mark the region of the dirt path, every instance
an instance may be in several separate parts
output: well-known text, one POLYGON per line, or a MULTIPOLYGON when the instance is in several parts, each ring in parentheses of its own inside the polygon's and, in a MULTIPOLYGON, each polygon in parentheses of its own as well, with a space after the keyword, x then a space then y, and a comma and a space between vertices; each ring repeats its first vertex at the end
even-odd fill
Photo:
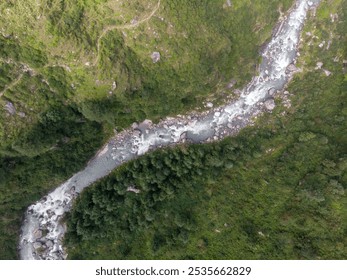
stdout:
POLYGON ((159 0, 156 6, 152 12, 146 17, 140 20, 135 23, 131 24, 120 25, 114 25, 105 27, 102 32, 97 41, 97 56, 93 64, 94 67, 98 62, 100 57, 100 51, 101 41, 102 39, 109 31, 116 30, 132 29, 148 21, 153 17, 160 7, 161 3, 161 0, 159 0))
POLYGON ((25 73, 21 73, 14 81, 7 85, 6 86, 0 93, 0 97, 2 97, 4 93, 8 90, 12 88, 18 84, 22 78, 24 74, 25 73))

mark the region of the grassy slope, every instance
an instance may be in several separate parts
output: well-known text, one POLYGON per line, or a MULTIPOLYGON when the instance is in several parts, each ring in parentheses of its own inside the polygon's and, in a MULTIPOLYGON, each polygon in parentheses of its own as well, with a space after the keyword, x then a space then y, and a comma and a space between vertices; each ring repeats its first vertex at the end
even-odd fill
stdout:
POLYGON ((29 0, 25 1, 1 1, 0 6, 0 150, 0 217, 0 259, 16 258, 15 248, 22 214, 27 206, 82 167, 112 132, 113 128, 127 127, 131 122, 149 118, 156 120, 169 114, 177 114, 191 108, 200 107, 203 100, 208 99, 217 101, 233 94, 224 87, 233 78, 241 85, 254 73, 259 47, 269 36, 279 14, 277 8, 288 9, 292 0, 273 1, 253 1, 235 0, 232 8, 226 8, 223 1, 175 1, 161 0, 161 4, 155 15, 134 28, 125 28, 133 18, 141 23, 157 6, 157 0, 134 1, 44 0, 39 1, 29 0), (159 63, 153 64, 149 56, 156 50, 160 50, 162 57, 159 63), (9 101, 16 107, 16 114, 10 115, 4 108, 9 101), (110 93, 114 80, 118 86, 110 93), (100 38, 103 30, 112 29, 100 38))
POLYGON ((74 103, 79 111, 90 120, 105 123, 112 127, 124 128, 134 121, 142 120, 147 117, 156 120, 167 115, 184 112, 188 109, 199 107, 208 96, 212 99, 219 99, 232 93, 224 88, 233 77, 241 86, 253 74, 259 47, 270 35, 271 29, 278 17, 277 7, 288 8, 292 1, 256 1, 251 5, 250 1, 234 1, 234 7, 223 8, 224 1, 162 1, 156 12, 147 20, 134 27, 129 22, 134 19, 140 22, 151 14, 157 7, 157 1, 151 0, 138 2, 120 1, 79 1, 75 5, 70 1, 45 0, 38 6, 36 1, 15 2, 3 2, 0 7, 4 15, 0 20, 1 33, 9 38, 2 38, 1 43, 6 46, 1 55, 4 68, 0 85, 0 90, 5 89, 6 85, 13 84, 21 73, 17 68, 30 67, 33 76, 25 74, 23 78, 6 90, 1 100, 1 106, 7 101, 13 102, 17 110, 26 113, 27 118, 9 117, 3 109, 0 115, 2 122, 1 137, 1 148, 9 150, 21 133, 39 121, 37 116, 51 106, 56 94, 69 104, 74 103), (57 79, 66 88, 59 90, 39 82, 55 78, 55 72, 62 73, 57 79), (153 51, 158 51, 162 54, 160 62, 154 65, 150 57, 153 51), (117 87, 112 91, 112 82, 116 82, 117 87), (45 90, 49 94, 36 94, 45 90), (23 89, 29 84, 29 89, 23 89))
POLYGON ((304 32, 311 32, 319 39, 305 34, 299 64, 305 72, 296 75, 288 89, 292 95, 292 107, 283 113, 284 107, 280 105, 273 114, 264 116, 256 127, 246 129, 237 137, 208 145, 197 145, 155 152, 125 166, 84 192, 78 200, 69 219, 67 243, 71 259, 277 259, 347 259, 347 199, 346 195, 347 177, 347 144, 346 110, 347 76, 341 60, 347 56, 346 41, 346 1, 324 1, 317 12, 317 18, 311 19, 304 32), (334 73, 328 78, 322 70, 315 69, 317 61, 324 62, 324 68, 334 73), (322 40, 330 36, 332 43, 329 49, 318 47, 322 40), (128 185, 134 185, 143 191, 139 194, 125 192, 128 185), (330 14, 338 11, 340 21, 331 24, 330 14))

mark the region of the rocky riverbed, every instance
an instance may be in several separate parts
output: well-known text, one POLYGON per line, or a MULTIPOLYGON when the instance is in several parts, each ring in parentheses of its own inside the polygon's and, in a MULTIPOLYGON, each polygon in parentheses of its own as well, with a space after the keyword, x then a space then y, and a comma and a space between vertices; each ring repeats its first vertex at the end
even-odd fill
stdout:
POLYGON ((288 81, 297 70, 295 62, 301 31, 309 9, 314 9, 321 0, 297 0, 294 6, 278 24, 271 40, 262 52, 262 62, 259 68, 259 73, 241 92, 239 99, 229 104, 213 109, 213 104, 207 104, 210 110, 203 113, 168 118, 155 125, 149 120, 134 124, 128 129, 115 135, 98 153, 94 158, 90 160, 84 170, 77 173, 64 183, 39 201, 28 208, 22 227, 18 248, 21 259, 65 259, 67 256, 62 245, 62 242, 66 228, 62 220, 65 213, 69 211, 75 198, 82 190, 101 178, 106 176, 113 170, 122 164, 148 152, 158 148, 186 142, 197 143, 204 143, 221 139, 228 136, 237 134, 243 127, 253 124, 256 117, 264 111, 272 111, 276 105, 274 99, 275 94, 281 95, 283 89, 288 81))

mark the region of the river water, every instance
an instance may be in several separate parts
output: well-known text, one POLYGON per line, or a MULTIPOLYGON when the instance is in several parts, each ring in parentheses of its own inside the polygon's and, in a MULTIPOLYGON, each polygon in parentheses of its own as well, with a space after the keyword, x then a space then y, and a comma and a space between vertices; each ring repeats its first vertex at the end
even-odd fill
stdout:
POLYGON ((223 106, 200 114, 194 114, 172 118, 168 118, 155 125, 147 120, 139 124, 135 124, 127 130, 117 134, 100 150, 94 158, 89 161, 86 167, 46 196, 28 208, 22 226, 19 244, 19 254, 21 259, 65 259, 67 256, 62 245, 63 238, 66 228, 62 220, 63 215, 70 210, 75 197, 84 189, 99 179, 106 176, 113 170, 124 163, 157 148, 186 142, 199 143, 214 141, 224 137, 237 134, 240 129, 253 123, 255 117, 265 110, 271 110, 275 105, 272 97, 275 92, 282 90, 293 73, 291 70, 296 57, 301 31, 309 9, 314 8, 321 0, 298 0, 282 21, 278 23, 278 27, 271 40, 263 51, 258 75, 243 89, 239 99, 223 106))

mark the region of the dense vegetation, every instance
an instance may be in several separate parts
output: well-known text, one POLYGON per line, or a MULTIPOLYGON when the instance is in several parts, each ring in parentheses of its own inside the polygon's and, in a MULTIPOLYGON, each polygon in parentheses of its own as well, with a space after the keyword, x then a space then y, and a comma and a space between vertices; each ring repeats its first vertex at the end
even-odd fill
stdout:
POLYGON ((51 0, 11 1, 0 2, 0 213, 0 259, 11 259, 16 257, 16 246, 22 214, 29 205, 80 169, 93 154, 111 134, 114 128, 121 129, 146 118, 157 120, 169 114, 182 113, 191 108, 200 107, 206 98, 216 102, 233 93, 224 87, 234 78, 240 87, 254 73, 259 48, 269 36, 279 14, 279 9, 287 10, 293 0, 259 0, 255 1, 233 0, 233 7, 227 7, 224 0, 212 1, 202 0, 198 1, 162 0, 158 10, 149 18, 159 3, 155 0, 129 1, 51 0), (150 58, 153 51, 161 52, 161 60, 154 64, 150 58))
POLYGON ((264 116, 255 127, 245 129, 237 137, 226 139, 218 144, 183 146, 173 149, 157 151, 127 164, 85 191, 78 199, 72 212, 68 217, 68 233, 66 242, 71 259, 346 259, 347 255, 347 121, 347 84, 346 67, 341 60, 347 57, 346 24, 346 1, 336 1, 332 3, 324 2, 306 28, 299 66, 305 71, 296 75, 287 90, 293 95, 291 108, 285 110, 280 104, 273 114, 264 116), (324 62, 324 68, 334 73, 328 77, 321 69, 315 68, 318 61, 324 62), (331 44, 322 48, 318 46, 321 42, 319 38, 330 38, 331 44), (339 12, 340 21, 331 22, 330 13, 339 12), (126 190, 130 186, 141 191, 137 194, 126 190))

